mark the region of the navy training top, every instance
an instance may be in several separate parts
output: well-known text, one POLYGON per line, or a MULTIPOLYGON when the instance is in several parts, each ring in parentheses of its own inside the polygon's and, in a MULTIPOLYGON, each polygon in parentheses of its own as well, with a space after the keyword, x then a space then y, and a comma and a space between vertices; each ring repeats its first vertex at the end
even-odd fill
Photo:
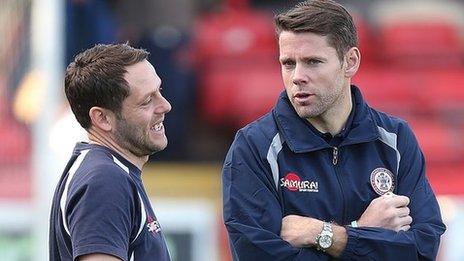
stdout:
POLYGON ((93 253, 102 253, 115 256, 125 261, 132 260, 171 260, 168 251, 162 232, 142 183, 141 172, 137 167, 115 152, 103 146, 85 143, 78 143, 61 177, 54 194, 50 219, 50 227, 49 242, 50 260, 75 260, 80 256, 93 253))

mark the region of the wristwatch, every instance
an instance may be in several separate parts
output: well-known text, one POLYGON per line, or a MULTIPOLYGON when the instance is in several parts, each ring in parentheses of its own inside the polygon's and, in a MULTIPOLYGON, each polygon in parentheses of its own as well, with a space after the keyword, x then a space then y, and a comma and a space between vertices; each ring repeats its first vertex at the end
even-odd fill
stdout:
POLYGON ((325 251, 332 246, 333 242, 333 237, 332 224, 329 222, 324 222, 322 232, 317 235, 316 240, 316 245, 317 249, 321 251, 325 251))

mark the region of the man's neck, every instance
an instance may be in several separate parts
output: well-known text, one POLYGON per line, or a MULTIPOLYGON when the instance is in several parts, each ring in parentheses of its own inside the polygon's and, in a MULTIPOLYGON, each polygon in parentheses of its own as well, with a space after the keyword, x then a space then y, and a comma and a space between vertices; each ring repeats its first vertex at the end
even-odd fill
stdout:
POLYGON ((100 132, 100 131, 91 128, 87 130, 88 132, 88 137, 91 144, 97 144, 111 149, 119 154, 127 160, 133 164, 139 169, 142 170, 143 166, 148 160, 148 156, 138 157, 128 150, 119 145, 113 138, 100 132))
POLYGON ((322 133, 329 133, 333 136, 337 135, 342 131, 348 119, 352 109, 353 105, 351 94, 351 90, 343 94, 338 102, 338 106, 334 107, 327 111, 317 117, 307 119, 316 129, 322 133))

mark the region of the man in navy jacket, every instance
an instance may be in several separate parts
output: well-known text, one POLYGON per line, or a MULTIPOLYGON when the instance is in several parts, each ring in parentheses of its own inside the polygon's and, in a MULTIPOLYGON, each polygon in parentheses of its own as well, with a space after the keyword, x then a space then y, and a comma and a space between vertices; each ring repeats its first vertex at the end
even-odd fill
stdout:
POLYGON ((290 10, 277 16, 275 20, 280 50, 279 57, 285 88, 272 111, 239 131, 226 157, 223 169, 224 220, 229 235, 233 260, 329 260, 334 258, 362 260, 432 260, 436 258, 441 234, 445 231, 436 198, 425 175, 424 157, 412 132, 406 122, 375 110, 368 106, 357 87, 351 84, 351 79, 357 72, 360 62, 360 52, 357 46, 357 33, 351 16, 342 6, 330 0, 314 0, 301 3, 290 10))

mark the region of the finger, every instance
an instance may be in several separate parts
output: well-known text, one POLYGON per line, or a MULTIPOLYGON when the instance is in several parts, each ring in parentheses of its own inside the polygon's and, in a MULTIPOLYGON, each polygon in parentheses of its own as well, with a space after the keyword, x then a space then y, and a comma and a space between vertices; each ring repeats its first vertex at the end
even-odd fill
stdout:
POLYGON ((398 223, 400 227, 402 226, 409 225, 411 224, 413 220, 411 216, 404 216, 406 217, 402 217, 398 219, 398 223))
POLYGON ((397 207, 404 207, 408 205, 409 205, 410 201, 408 197, 404 196, 396 196, 391 199, 394 206, 397 207))
POLYGON ((399 207, 401 208, 397 208, 398 217, 404 217, 409 215, 410 213, 410 209, 407 207, 399 207))
POLYGON ((384 196, 387 197, 391 197, 396 195, 392 192, 389 191, 385 193, 384 196))
POLYGON ((412 223, 413 222, 413 218, 412 217, 408 215, 409 216, 404 217, 407 219, 408 225, 412 223))
POLYGON ((397 195, 393 194, 395 193, 390 192, 386 192, 386 193, 380 196, 379 198, 387 199, 392 198, 397 195))
POLYGON ((289 224, 292 222, 292 217, 290 216, 285 216, 282 220, 282 226, 286 226, 284 225, 289 224))
POLYGON ((293 219, 296 219, 294 218, 298 216, 295 215, 288 215, 284 217, 283 218, 283 219, 281 220, 289 222, 290 221, 293 219))
POLYGON ((406 225, 401 227, 400 227, 397 232, 400 231, 407 231, 411 228, 410 225, 406 225))

